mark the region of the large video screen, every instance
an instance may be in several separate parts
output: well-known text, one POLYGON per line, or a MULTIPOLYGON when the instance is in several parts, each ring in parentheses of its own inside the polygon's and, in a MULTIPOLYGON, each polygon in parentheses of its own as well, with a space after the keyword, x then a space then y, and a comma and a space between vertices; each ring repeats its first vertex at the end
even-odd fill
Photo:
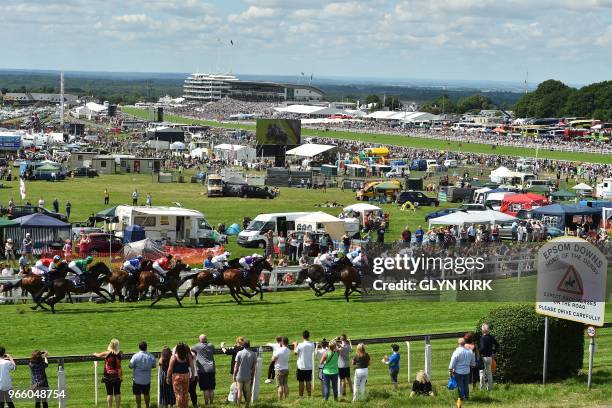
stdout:
POLYGON ((300 145, 301 137, 301 124, 300 120, 292 119, 257 119, 256 126, 256 140, 258 145, 297 146, 295 145, 300 145))

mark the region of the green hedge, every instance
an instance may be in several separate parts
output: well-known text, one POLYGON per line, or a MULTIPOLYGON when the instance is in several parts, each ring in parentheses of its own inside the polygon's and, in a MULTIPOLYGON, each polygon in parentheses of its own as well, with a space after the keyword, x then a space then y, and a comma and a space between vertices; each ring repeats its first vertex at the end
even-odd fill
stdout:
MULTIPOLYGON (((479 321, 476 331, 477 339, 481 334, 480 329, 481 323, 489 323, 490 331, 496 338, 500 345, 500 351, 496 354, 497 370, 495 377, 501 382, 536 382, 542 379, 544 326, 544 318, 536 313, 533 305, 515 305, 500 307, 492 310, 479 321)), ((584 326, 577 323, 553 318, 549 318, 549 343, 548 370, 547 379, 561 379, 573 376, 582 368, 584 348, 584 326)))

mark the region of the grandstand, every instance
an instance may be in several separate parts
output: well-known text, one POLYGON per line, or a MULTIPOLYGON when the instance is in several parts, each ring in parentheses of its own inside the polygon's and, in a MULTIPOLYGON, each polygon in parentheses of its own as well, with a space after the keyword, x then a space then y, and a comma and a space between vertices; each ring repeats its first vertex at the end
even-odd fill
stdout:
POLYGON ((244 81, 232 75, 193 73, 184 81, 184 98, 193 101, 204 101, 202 102, 215 101, 227 97, 238 100, 259 101, 320 101, 323 97, 324 93, 319 89, 309 85, 291 84, 257 81, 244 81))

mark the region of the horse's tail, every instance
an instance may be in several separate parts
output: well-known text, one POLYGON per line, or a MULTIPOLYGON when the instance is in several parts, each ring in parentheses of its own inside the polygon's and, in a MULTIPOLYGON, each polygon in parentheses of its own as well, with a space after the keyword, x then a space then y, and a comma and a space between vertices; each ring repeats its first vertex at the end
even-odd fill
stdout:
POLYGON ((22 281, 20 278, 18 281, 14 282, 8 282, 4 284, 0 285, 0 293, 2 293, 10 291, 15 289, 21 287, 22 281))
POLYGON ((193 279, 194 278, 198 275, 199 275, 200 272, 194 272, 180 279, 180 284, 178 285, 182 285, 186 282, 193 279))

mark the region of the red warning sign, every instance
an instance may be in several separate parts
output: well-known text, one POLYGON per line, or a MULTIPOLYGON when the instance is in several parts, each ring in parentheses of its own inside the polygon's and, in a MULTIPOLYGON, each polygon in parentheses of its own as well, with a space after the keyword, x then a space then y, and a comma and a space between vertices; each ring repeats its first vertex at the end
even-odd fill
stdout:
POLYGON ((579 274, 575 269, 573 265, 570 265, 567 270, 564 276, 557 287, 558 290, 564 292, 576 295, 583 295, 583 287, 581 279, 579 274))

